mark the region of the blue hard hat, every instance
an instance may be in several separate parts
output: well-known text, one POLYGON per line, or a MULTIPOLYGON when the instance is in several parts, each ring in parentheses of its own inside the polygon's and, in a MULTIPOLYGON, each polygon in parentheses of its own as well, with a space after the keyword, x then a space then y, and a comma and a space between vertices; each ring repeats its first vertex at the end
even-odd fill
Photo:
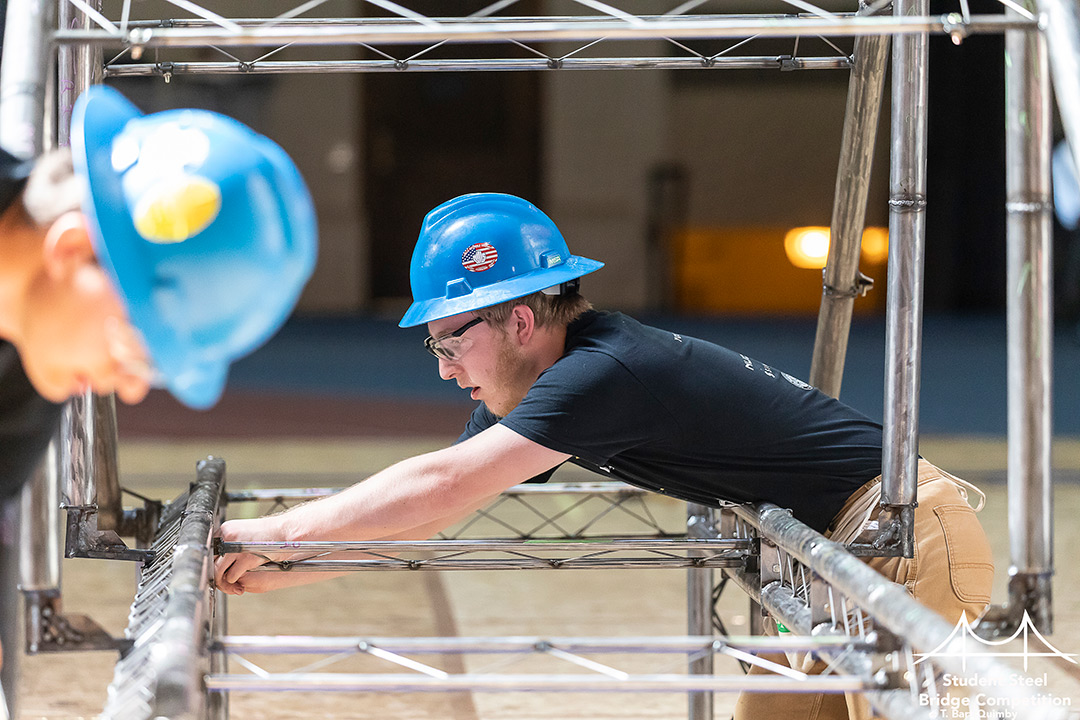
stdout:
POLYGON ((209 407, 221 396, 230 363, 264 343, 288 317, 314 267, 317 249, 316 220, 311 198, 295 165, 279 146, 235 120, 204 110, 174 110, 144 115, 113 88, 94 86, 77 100, 72 114, 71 141, 74 167, 86 184, 83 206, 98 258, 111 277, 166 386, 182 402, 196 408, 209 407))
POLYGON ((505 302, 553 287, 600 269, 604 263, 571 254, 560 232, 550 218, 529 202, 511 195, 494 193, 475 193, 461 196, 439 205, 425 217, 411 261, 410 274, 413 302, 398 325, 408 327, 505 302))

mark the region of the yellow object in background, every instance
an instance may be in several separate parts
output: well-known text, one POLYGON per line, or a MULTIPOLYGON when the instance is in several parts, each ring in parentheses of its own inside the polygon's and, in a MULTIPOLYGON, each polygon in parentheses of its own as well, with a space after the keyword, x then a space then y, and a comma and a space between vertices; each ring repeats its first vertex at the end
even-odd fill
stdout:
MULTIPOLYGON (((822 291, 822 271, 828 253, 828 228, 803 228, 801 242, 789 228, 746 227, 742 228, 688 228, 673 235, 671 253, 672 283, 677 310, 742 315, 816 315, 820 306, 822 291), (789 249, 792 244, 801 252, 798 267, 789 249)), ((854 312, 865 314, 883 312, 888 239, 885 228, 869 228, 863 235, 860 271, 875 279, 875 286, 866 297, 856 299, 854 312)))

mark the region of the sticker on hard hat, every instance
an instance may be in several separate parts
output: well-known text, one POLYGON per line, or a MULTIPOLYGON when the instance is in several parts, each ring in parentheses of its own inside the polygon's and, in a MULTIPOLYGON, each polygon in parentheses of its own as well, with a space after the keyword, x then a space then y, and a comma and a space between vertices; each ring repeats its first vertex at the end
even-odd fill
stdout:
POLYGON ((165 244, 182 242, 203 231, 217 216, 221 207, 221 190, 215 183, 203 177, 191 175, 186 175, 157 183, 149 188, 138 201, 133 216, 135 228, 142 237, 151 242, 165 244))
POLYGON ((473 244, 466 249, 462 256, 462 266, 471 272, 481 272, 489 269, 498 261, 498 253, 494 246, 486 242, 482 242, 473 244))

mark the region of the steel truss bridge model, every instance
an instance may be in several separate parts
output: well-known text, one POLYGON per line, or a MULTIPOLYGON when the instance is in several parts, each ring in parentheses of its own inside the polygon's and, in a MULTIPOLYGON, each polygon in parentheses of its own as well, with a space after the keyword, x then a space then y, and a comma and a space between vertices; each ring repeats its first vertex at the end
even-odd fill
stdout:
MULTIPOLYGON (((997 681, 984 695, 997 703, 1031 710, 1029 717, 1068 717, 1053 696, 1027 692, 1014 682, 1015 671, 994 658, 969 652, 970 638, 957 637, 953 627, 848 552, 774 506, 695 509, 695 537, 657 537, 653 513, 635 514, 643 523, 636 537, 535 539, 519 514, 498 519, 518 537, 501 540, 448 539, 423 542, 216 543, 216 553, 249 552, 293 560, 270 562, 262 571, 476 570, 690 568, 699 575, 718 567, 774 618, 792 631, 790 635, 736 637, 727 635, 717 617, 702 636, 605 638, 513 637, 478 638, 244 637, 226 635, 223 603, 216 606, 208 575, 214 525, 227 503, 272 499, 278 505, 334 491, 224 493, 224 461, 211 458, 201 463, 191 491, 167 508, 132 606, 127 634, 131 645, 117 665, 104 718, 225 717, 229 691, 496 691, 639 692, 861 692, 888 718, 931 717, 927 709, 946 697, 943 674, 997 681), (811 674, 758 657, 760 653, 809 653, 828 662, 824 673, 811 674), (335 663, 359 655, 375 658, 393 670, 368 673, 331 672, 335 663), (726 656, 774 673, 719 675, 711 670, 715 656, 726 656), (268 673, 248 656, 295 656, 296 670, 268 673), (568 668, 562 672, 521 671, 519 666, 538 655, 557 660, 568 668), (485 669, 463 672, 454 655, 487 662, 485 669), (934 651, 929 661, 916 659, 928 650, 934 651), (633 670, 618 667, 633 657, 633 670)), ((583 496, 596 505, 576 519, 589 527, 598 515, 631 502, 647 508, 644 492, 616 483, 588 483, 579 485, 513 488, 504 496, 550 520, 552 503, 580 508, 583 496)))

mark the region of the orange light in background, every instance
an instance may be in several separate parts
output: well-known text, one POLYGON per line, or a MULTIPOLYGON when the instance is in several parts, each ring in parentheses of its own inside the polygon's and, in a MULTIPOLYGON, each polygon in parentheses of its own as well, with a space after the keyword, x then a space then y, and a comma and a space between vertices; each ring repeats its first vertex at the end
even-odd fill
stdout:
POLYGON ((862 258, 867 262, 873 264, 882 264, 886 262, 888 258, 888 229, 881 227, 869 227, 864 230, 861 242, 861 250, 862 258))
MULTIPOLYGON (((822 269, 826 264, 830 239, 830 228, 810 226, 793 229, 787 232, 784 239, 785 252, 790 262, 798 268, 813 269, 822 269)), ((888 259, 888 229, 879 227, 871 227, 864 230, 861 243, 862 258, 869 264, 882 264, 888 259)))
POLYGON ((802 227, 793 229, 787 232, 784 239, 785 252, 790 262, 797 267, 808 269, 820 269, 825 266, 828 253, 830 234, 830 229, 826 227, 802 227))

